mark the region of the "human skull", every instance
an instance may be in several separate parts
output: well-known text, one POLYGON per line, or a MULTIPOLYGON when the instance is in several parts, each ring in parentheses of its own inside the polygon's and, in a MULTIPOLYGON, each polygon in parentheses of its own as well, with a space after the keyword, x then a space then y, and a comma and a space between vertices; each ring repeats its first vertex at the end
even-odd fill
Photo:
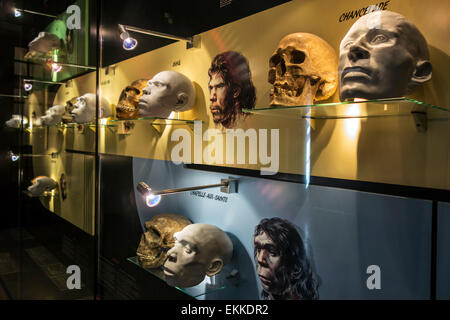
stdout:
POLYGON ((150 79, 140 79, 133 82, 122 91, 116 109, 116 114, 117 118, 122 119, 133 119, 138 117, 138 105, 140 97, 143 95, 143 90, 149 80, 150 79))
POLYGON ((28 192, 33 196, 40 196, 44 194, 44 192, 53 190, 57 185, 56 181, 48 177, 44 176, 38 176, 31 181, 32 185, 28 187, 28 192))
POLYGON ((139 116, 167 118, 172 111, 181 112, 189 110, 193 107, 195 100, 195 89, 191 81, 187 77, 180 73, 175 71, 162 71, 154 76, 151 80, 148 81, 147 85, 143 90, 143 94, 139 100, 139 116))
POLYGON ((337 56, 334 50, 329 44, 319 37, 315 35, 307 33, 294 33, 286 36, 281 40, 277 48, 269 60, 269 65, 268 82, 273 85, 270 94, 270 105, 296 106, 301 105, 311 104, 315 101, 327 99, 333 95, 338 85, 337 76, 337 56))
POLYGON ((78 97, 74 97, 66 102, 65 108, 66 110, 65 114, 62 117, 63 123, 70 123, 74 121, 73 118, 72 114, 71 114, 76 102, 77 102, 78 97))
POLYGON ((158 268, 162 266, 167 257, 167 251, 174 246, 175 240, 174 242, 173 234, 180 231, 192 222, 183 216, 176 214, 161 214, 153 217, 145 223, 146 232, 142 235, 139 246, 137 250, 137 255, 142 266, 146 268, 158 268))
MULTIPOLYGON (((75 122, 82 123, 91 122, 95 120, 96 108, 95 110, 96 102, 96 95, 92 93, 88 93, 78 98, 71 113, 75 122)), ((111 117, 112 113, 109 101, 105 98, 101 96, 100 105, 100 118, 111 117)))
POLYGON ((47 110, 45 115, 40 117, 36 122, 36 125, 40 125, 45 126, 55 125, 61 122, 62 120, 62 116, 65 114, 66 110, 65 106, 55 105, 47 110))
POLYGON ((35 51, 37 52, 46 54, 48 52, 53 49, 60 49, 61 47, 61 40, 54 34, 46 32, 40 32, 36 38, 31 41, 28 45, 28 46, 31 51, 35 51))

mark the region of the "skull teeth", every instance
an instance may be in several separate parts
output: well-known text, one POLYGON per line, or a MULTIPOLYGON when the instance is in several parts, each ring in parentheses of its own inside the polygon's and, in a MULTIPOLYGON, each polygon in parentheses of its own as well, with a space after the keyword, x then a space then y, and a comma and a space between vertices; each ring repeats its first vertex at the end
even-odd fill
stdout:
POLYGON ((277 95, 275 96, 282 95, 280 96, 296 97, 300 96, 302 92, 302 88, 296 89, 284 88, 279 86, 274 86, 271 90, 270 92, 270 96, 277 95))
POLYGON ((136 108, 135 107, 131 107, 120 104, 117 107, 118 110, 124 112, 132 112, 136 111, 136 108))

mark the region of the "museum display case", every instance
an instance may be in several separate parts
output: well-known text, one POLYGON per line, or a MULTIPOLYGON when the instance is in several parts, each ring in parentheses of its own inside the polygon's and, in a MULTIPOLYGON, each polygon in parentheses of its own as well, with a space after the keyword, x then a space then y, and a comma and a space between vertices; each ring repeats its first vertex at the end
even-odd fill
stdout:
POLYGON ((3 151, 9 156, 1 167, 10 174, 1 184, 12 191, 3 194, 5 203, 9 203, 2 216, 1 231, 1 241, 2 253, 0 273, 3 299, 94 299, 95 251, 94 199, 95 195, 95 131, 87 127, 82 129, 73 121, 71 112, 78 96, 86 92, 96 92, 95 82, 77 88, 73 87, 73 80, 89 73, 96 73, 96 34, 89 31, 97 26, 95 2, 80 0, 71 2, 63 1, 55 7, 46 9, 42 4, 26 1, 1 3, 6 12, 2 17, 2 39, 7 39, 5 62, 8 66, 2 76, 2 104, 5 108, 2 114, 2 132, 6 137, 3 151), (68 280, 75 267, 81 276, 72 282, 68 280), (76 12, 81 13, 79 21, 75 21, 75 28, 71 27, 71 18, 76 12), (60 88, 66 90, 60 102, 56 103, 60 88), (84 143, 91 143, 81 152, 84 143), (12 34, 5 34, 9 29, 12 34))
POLYGON ((266 300, 409 299, 432 300, 450 298, 449 276, 450 186, 450 98, 448 92, 448 5, 438 1, 389 1, 370 3, 363 1, 254 1, 168 2, 151 5, 141 0, 131 3, 80 0, 68 2, 57 18, 49 17, 25 48, 17 48, 14 58, 20 86, 4 125, 19 143, 8 154, 16 166, 19 190, 16 229, 25 236, 41 224, 35 222, 38 215, 56 222, 46 222, 46 228, 55 229, 53 242, 36 247, 19 238, 13 251, 3 251, 2 265, 7 266, 12 253, 16 254, 14 278, 0 273, 1 282, 13 299, 40 298, 39 293, 25 290, 29 258, 36 264, 54 254, 64 261, 40 269, 65 294, 43 298, 88 299, 266 300), (77 272, 68 272, 70 266, 81 267, 81 289, 68 289, 77 272))

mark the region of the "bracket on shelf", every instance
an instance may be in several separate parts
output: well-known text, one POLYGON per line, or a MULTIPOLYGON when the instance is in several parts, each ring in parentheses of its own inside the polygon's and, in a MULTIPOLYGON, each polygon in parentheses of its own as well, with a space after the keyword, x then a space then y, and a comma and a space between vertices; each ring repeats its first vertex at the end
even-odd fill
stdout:
POLYGON ((411 111, 411 115, 413 116, 413 120, 415 125, 416 130, 419 132, 426 132, 427 130, 427 113, 422 111, 411 111))
POLYGON ((161 121, 165 122, 163 123, 155 123, 155 120, 152 120, 150 124, 155 131, 156 131, 159 136, 162 136, 163 133, 168 124, 167 125, 166 120, 158 120, 161 121))
POLYGON ((135 125, 136 124, 132 121, 121 121, 120 123, 119 121, 117 128, 117 132, 115 133, 122 135, 130 135, 134 129, 135 125))

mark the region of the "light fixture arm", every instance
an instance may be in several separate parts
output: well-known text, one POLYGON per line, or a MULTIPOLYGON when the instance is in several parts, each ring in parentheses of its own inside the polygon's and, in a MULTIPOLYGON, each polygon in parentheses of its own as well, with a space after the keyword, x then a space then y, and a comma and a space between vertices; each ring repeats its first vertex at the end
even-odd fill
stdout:
POLYGON ((220 191, 226 193, 237 193, 237 180, 232 178, 227 179, 221 179, 221 183, 208 185, 172 189, 168 189, 157 191, 151 190, 149 186, 144 182, 140 182, 137 187, 137 191, 144 195, 150 194, 155 196, 162 195, 166 195, 185 192, 212 188, 221 187, 220 191))
POLYGON ((23 79, 24 82, 35 82, 39 83, 54 84, 66 84, 63 82, 52 81, 48 81, 33 79, 23 79))
POLYGON ((26 96, 14 95, 4 94, 0 94, 0 97, 5 97, 14 98, 25 99, 29 98, 26 96))
POLYGON ((185 37, 169 34, 156 31, 148 30, 136 27, 126 25, 118 24, 119 28, 122 32, 126 32, 131 31, 143 34, 150 35, 158 37, 163 38, 174 40, 178 40, 187 42, 191 47, 194 43, 194 41, 193 37, 185 37))
POLYGON ((28 13, 36 15, 44 16, 52 18, 57 18, 57 16, 44 13, 33 11, 25 9, 22 9, 16 8, 14 9, 20 12, 28 13))

